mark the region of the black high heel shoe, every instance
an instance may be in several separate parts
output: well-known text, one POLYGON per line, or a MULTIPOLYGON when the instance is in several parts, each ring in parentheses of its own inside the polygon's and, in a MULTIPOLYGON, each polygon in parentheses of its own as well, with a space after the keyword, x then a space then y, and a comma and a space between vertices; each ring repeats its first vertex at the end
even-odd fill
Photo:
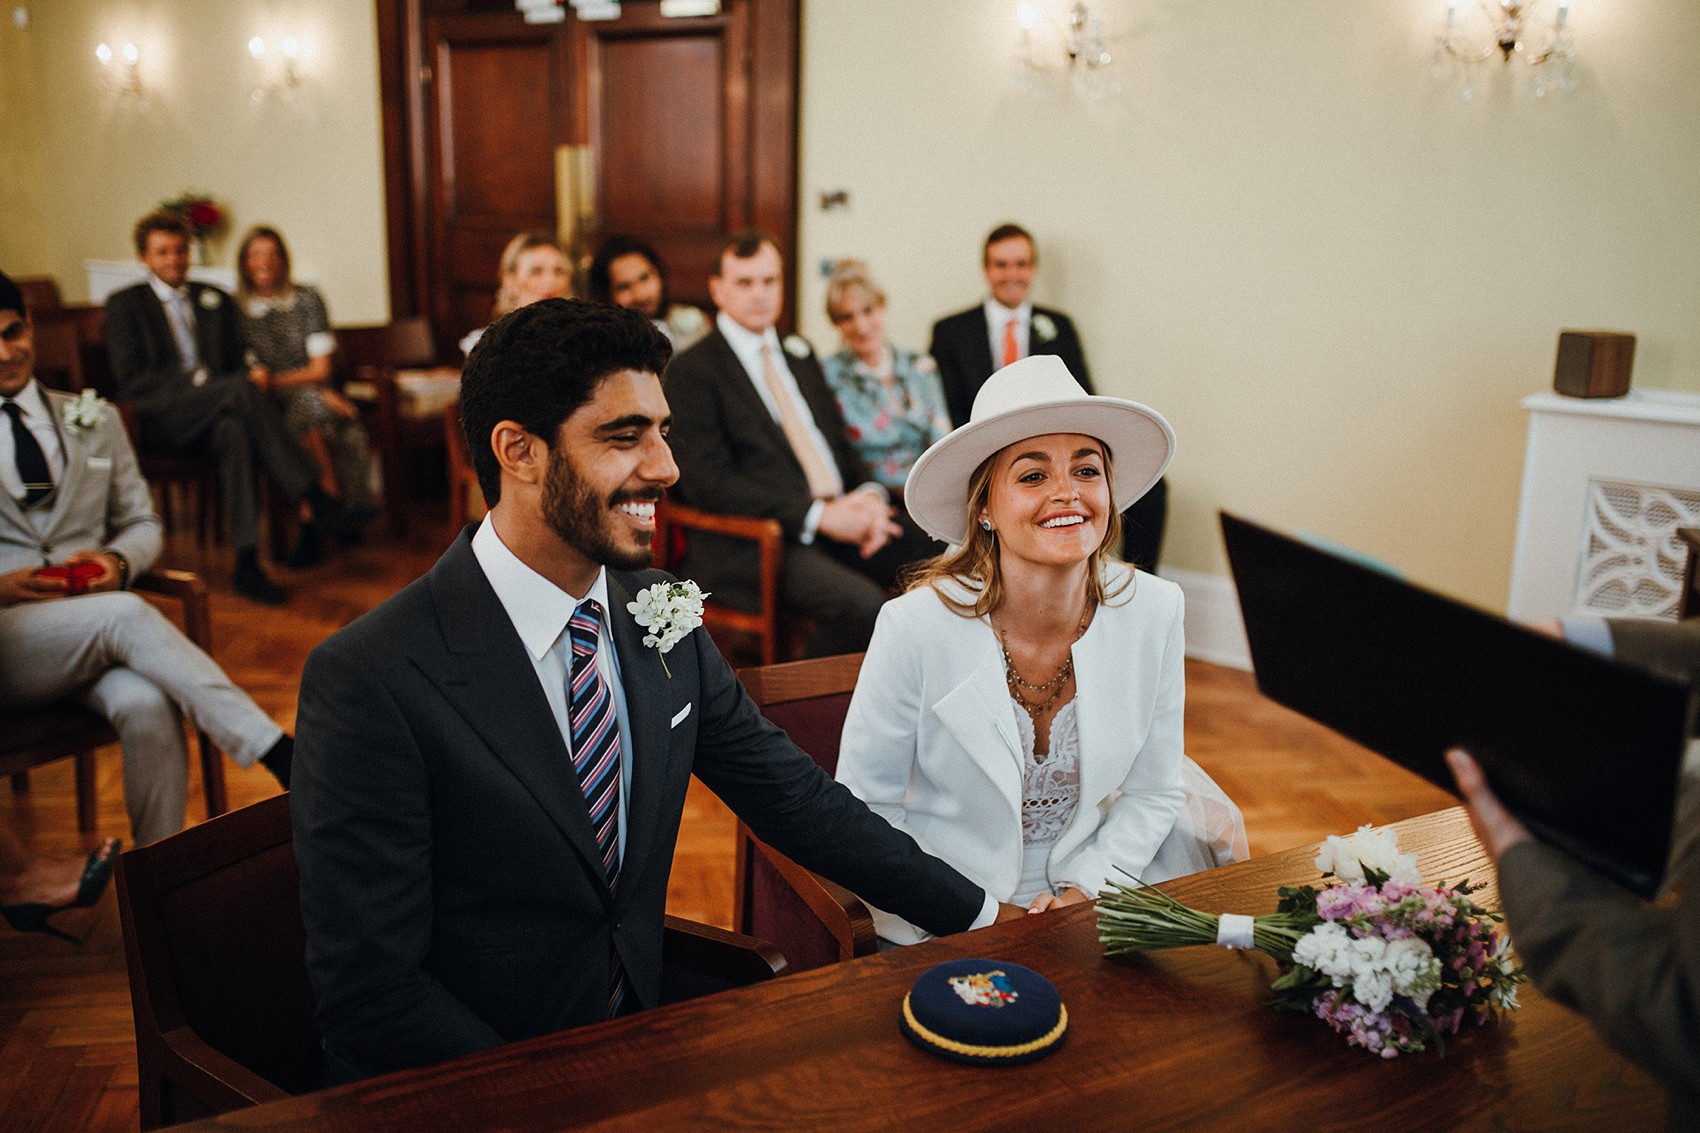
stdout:
POLYGON ((69 909, 90 907, 100 899, 110 881, 121 846, 121 840, 113 839, 90 853, 81 876, 76 896, 69 905, 53 906, 41 903, 29 903, 0 907, 0 914, 14 930, 22 932, 40 932, 80 945, 82 940, 49 923, 51 917, 69 909))

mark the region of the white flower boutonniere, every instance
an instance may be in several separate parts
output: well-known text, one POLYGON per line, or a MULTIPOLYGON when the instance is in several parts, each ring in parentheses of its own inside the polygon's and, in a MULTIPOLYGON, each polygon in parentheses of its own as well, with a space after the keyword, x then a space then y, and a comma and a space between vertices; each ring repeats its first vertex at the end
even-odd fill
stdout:
POLYGON ((808 342, 799 335, 793 334, 787 336, 783 341, 783 346, 786 352, 797 359, 806 359, 811 355, 812 350, 808 342))
POLYGON ((62 410, 62 422, 65 428, 74 435, 79 434, 98 425, 102 417, 106 403, 91 389, 84 389, 78 397, 64 404, 62 410))
POLYGON ((199 291, 198 303, 201 307, 208 310, 218 309, 222 302, 222 293, 213 289, 199 291))
POLYGON ((1055 322, 1048 316, 1042 313, 1035 313, 1031 320, 1031 327, 1038 340, 1042 342, 1048 342, 1054 340, 1057 336, 1057 328, 1055 322))
POLYGON ((703 600, 706 596, 694 581, 685 580, 669 583, 658 583, 640 590, 627 609, 647 632, 643 640, 644 646, 659 650, 664 670, 670 678, 664 655, 684 637, 702 624, 703 600))

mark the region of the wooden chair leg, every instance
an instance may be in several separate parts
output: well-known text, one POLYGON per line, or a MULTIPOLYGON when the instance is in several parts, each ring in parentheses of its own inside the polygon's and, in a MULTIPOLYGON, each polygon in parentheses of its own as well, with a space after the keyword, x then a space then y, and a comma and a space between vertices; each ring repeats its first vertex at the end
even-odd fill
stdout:
POLYGON ((96 765, 93 751, 83 751, 74 756, 79 831, 85 834, 95 832, 97 823, 96 765))
POLYGON ((211 819, 228 811, 228 797, 224 769, 223 755, 214 745, 205 731, 200 731, 197 738, 200 752, 203 787, 206 799, 207 817, 211 819))

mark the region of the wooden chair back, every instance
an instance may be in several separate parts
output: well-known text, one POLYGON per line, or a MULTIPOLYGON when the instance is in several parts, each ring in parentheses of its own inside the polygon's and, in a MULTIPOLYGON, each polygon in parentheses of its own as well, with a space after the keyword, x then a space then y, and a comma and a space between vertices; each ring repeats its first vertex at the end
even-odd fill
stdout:
POLYGON ((406 458, 409 449, 441 445, 444 426, 439 412, 420 419, 409 415, 397 382, 397 370, 434 367, 439 357, 428 317, 410 315, 381 325, 335 327, 337 346, 335 371, 346 395, 362 408, 362 416, 374 442, 382 471, 386 509, 391 533, 399 536, 406 531, 406 513, 402 504, 404 489, 410 478, 406 458))
POLYGON ((704 603, 703 621, 711 633, 718 630, 754 638, 759 663, 765 666, 788 660, 796 654, 794 628, 780 607, 780 579, 784 550, 783 527, 774 519, 709 513, 668 499, 657 506, 654 564, 661 569, 675 572, 691 532, 707 532, 756 543, 759 557, 758 589, 759 605, 754 612, 711 600, 704 603))
POLYGON ((20 277, 14 280, 21 292, 25 303, 30 312, 37 315, 41 313, 60 309, 63 305, 62 295, 55 279, 51 276, 20 277))
POLYGON ((75 322, 63 315, 51 313, 32 317, 35 356, 33 366, 35 375, 45 386, 62 392, 79 393, 86 387, 82 347, 75 322))
POLYGON ((317 1085, 320 1050, 308 977, 287 793, 122 855, 117 874, 118 897, 135 1017, 142 1129, 150 1129, 310 1091, 317 1085))
MULTIPOLYGON (((739 931, 772 941, 786 955, 791 971, 801 971, 872 953, 878 948, 871 915, 860 899, 842 887, 808 871, 759 840, 742 821, 736 831, 735 920, 739 931)), ((784 729, 799 747, 827 772, 835 771, 844 721, 864 654, 851 654, 742 670, 738 677, 765 716, 784 729)))
POLYGON ((448 462, 450 525, 451 537, 457 537, 460 531, 470 520, 481 519, 488 509, 469 452, 457 405, 444 415, 445 442, 448 462))

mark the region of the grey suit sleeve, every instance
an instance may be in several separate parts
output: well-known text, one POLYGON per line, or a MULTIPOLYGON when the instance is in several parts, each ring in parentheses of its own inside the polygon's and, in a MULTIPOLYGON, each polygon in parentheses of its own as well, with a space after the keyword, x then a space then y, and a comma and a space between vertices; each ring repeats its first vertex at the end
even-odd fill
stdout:
POLYGON ((760 713, 701 629, 692 634, 702 672, 698 742, 694 773, 747 823, 757 836, 802 865, 938 936, 969 929, 985 905, 986 892, 943 861, 924 852, 910 836, 893 828, 843 786, 832 779, 760 713))
POLYGON ((112 461, 112 482, 106 505, 105 527, 107 534, 104 546, 120 553, 129 562, 132 578, 146 572, 156 561, 162 546, 162 525, 152 506, 151 495, 116 409, 107 404, 100 427, 104 448, 112 461))
POLYGON ((331 643, 314 650, 304 671, 301 686, 291 800, 295 852, 300 871, 302 912, 307 935, 307 962, 316 997, 318 1021, 334 1076, 348 1077, 434 1062, 498 1045, 504 1040, 426 970, 433 943, 433 885, 430 783, 410 723, 379 673, 383 666, 331 643))
POLYGON ((1700 896, 1690 883, 1674 905, 1649 906, 1598 874, 1549 846, 1531 840, 1508 851, 1499 864, 1499 886, 1513 939, 1534 980, 1545 994, 1583 1014, 1608 1043, 1670 1085, 1690 1093, 1700 1093, 1700 896))
POLYGON ((1646 619, 1608 619, 1614 653, 1618 658, 1694 683, 1700 683, 1700 617, 1679 622, 1646 619))

